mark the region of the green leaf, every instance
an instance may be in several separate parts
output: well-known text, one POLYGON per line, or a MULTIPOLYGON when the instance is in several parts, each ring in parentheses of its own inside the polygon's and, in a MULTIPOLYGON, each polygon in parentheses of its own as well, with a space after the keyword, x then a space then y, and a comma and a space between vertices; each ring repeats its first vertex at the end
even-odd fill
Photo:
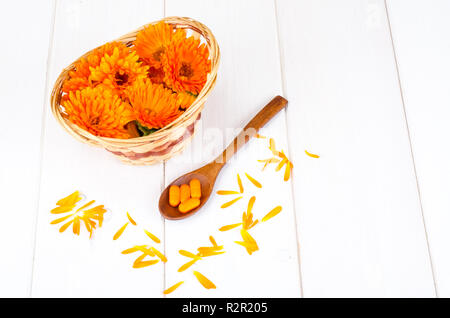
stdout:
POLYGON ((159 129, 151 129, 143 125, 137 121, 136 120, 137 126, 139 130, 142 135, 142 136, 146 136, 157 131, 159 129))

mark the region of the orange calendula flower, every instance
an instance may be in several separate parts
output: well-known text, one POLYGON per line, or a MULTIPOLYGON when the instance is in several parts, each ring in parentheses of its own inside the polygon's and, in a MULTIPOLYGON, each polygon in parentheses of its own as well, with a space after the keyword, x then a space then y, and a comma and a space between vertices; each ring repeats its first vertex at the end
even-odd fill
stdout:
POLYGON ((91 72, 89 79, 91 81, 101 83, 115 90, 121 91, 129 86, 137 80, 147 77, 148 66, 144 66, 139 60, 139 56, 134 52, 130 52, 130 49, 123 44, 117 43, 114 48, 112 53, 106 52, 103 57, 102 57, 98 66, 89 68, 91 72))
POLYGON ((127 94, 134 111, 135 118, 144 126, 150 129, 158 129, 167 125, 176 119, 182 113, 177 104, 177 96, 170 90, 163 87, 163 85, 152 84, 149 79, 137 80, 127 91, 127 94))
POLYGON ((197 95, 200 92, 207 80, 207 75, 210 71, 211 67, 211 63, 209 59, 209 51, 205 44, 200 44, 200 40, 196 39, 193 36, 186 39, 174 39, 167 48, 164 55, 161 56, 161 60, 163 65, 165 75, 164 80, 167 86, 178 92, 183 92, 187 91, 197 95))
POLYGON ((196 97, 196 96, 186 92, 181 92, 177 94, 177 103, 180 109, 184 110, 191 106, 194 101, 195 101, 196 97))
POLYGON ((124 49, 128 50, 122 43, 116 42, 111 42, 105 44, 89 53, 86 57, 81 58, 80 60, 76 62, 74 70, 69 72, 69 79, 63 84, 62 91, 66 93, 89 87, 95 86, 96 82, 92 82, 90 79, 91 72, 91 68, 95 68, 99 66, 101 61, 105 54, 112 55, 116 47, 120 49, 124 49))
POLYGON ((153 83, 162 84, 164 79, 164 71, 161 62, 161 57, 172 40, 177 38, 181 39, 186 38, 186 32, 182 29, 174 29, 173 26, 164 22, 159 22, 159 23, 145 27, 144 29, 138 32, 134 43, 136 52, 144 63, 149 66, 148 75, 153 83))
POLYGON ((141 58, 144 61, 151 67, 158 69, 161 67, 161 57, 170 43, 171 43, 174 38, 186 38, 186 32, 182 29, 174 29, 172 25, 166 23, 162 21, 159 23, 147 26, 136 34, 136 39, 134 43, 136 52, 141 58))
POLYGON ((130 105, 122 100, 109 89, 102 86, 98 86, 94 88, 88 87, 80 91, 70 92, 67 98, 61 101, 64 108, 67 118, 73 123, 96 136, 125 139, 130 137, 124 126, 134 118, 130 105))

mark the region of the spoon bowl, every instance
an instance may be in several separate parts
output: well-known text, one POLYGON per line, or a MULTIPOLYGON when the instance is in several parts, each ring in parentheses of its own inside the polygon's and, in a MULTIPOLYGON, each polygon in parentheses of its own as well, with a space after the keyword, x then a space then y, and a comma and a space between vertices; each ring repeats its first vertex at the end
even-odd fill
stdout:
POLYGON ((159 202, 159 209, 162 215, 167 219, 173 220, 186 218, 197 212, 206 202, 209 198, 212 192, 216 178, 223 165, 218 163, 213 162, 201 168, 183 175, 170 183, 161 194, 159 202), (200 205, 196 208, 186 213, 179 212, 178 208, 169 205, 169 189, 171 185, 181 186, 183 184, 188 184, 193 179, 199 179, 201 186, 201 192, 200 205))
POLYGON ((286 106, 287 100, 280 96, 276 96, 252 119, 220 156, 210 163, 198 169, 188 173, 176 179, 165 188, 160 197, 159 204, 159 209, 162 216, 167 219, 174 220, 186 218, 194 214, 204 205, 211 195, 217 177, 222 168, 231 157, 252 137, 256 135, 259 129, 264 126, 267 122, 286 106), (169 189, 171 185, 177 185, 188 184, 193 179, 198 179, 201 184, 201 192, 200 205, 196 208, 186 213, 179 212, 178 208, 169 205, 169 189))

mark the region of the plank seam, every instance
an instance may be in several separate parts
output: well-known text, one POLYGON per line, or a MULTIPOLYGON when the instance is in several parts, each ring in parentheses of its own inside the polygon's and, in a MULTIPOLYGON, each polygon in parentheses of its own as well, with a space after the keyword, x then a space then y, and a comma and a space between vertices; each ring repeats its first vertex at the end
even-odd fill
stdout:
MULTIPOLYGON (((280 66, 280 76, 282 91, 283 96, 287 98, 286 89, 286 79, 285 72, 284 53, 283 48, 281 42, 279 22, 278 15, 277 0, 274 0, 274 10, 276 26, 276 30, 278 46, 280 66)), ((291 191, 292 203, 294 212, 293 214, 295 227, 295 231, 297 247, 297 255, 299 275, 300 297, 303 297, 303 283, 301 265, 300 246, 298 229, 297 222, 297 217, 294 190, 293 177, 294 173, 292 173, 290 184, 291 186, 291 191)), ((287 110, 288 106, 283 110, 283 114, 285 122, 285 128, 287 140, 287 152, 290 159, 291 157, 290 148, 291 150, 290 142, 287 117, 287 110)))
POLYGON ((385 11, 387 19, 388 26, 392 49, 395 65, 396 74, 399 87, 402 106, 403 113, 406 125, 408 139, 412 161, 414 174, 416 182, 416 186, 420 207, 420 208, 425 235, 428 253, 433 281, 434 284, 435 296, 439 297, 436 280, 434 266, 431 253, 428 235, 424 213, 420 188, 415 161, 414 153, 408 120, 403 91, 398 63, 398 60, 394 42, 389 13, 387 2, 387 0, 384 0, 385 11))
MULTIPOLYGON (((168 255, 166 253, 166 225, 165 218, 161 216, 161 217, 163 224, 163 243, 164 241, 163 251, 164 255, 168 255)), ((166 166, 166 161, 163 161, 162 170, 162 185, 161 192, 164 191, 166 184, 165 178, 166 166)), ((166 290, 166 263, 163 263, 163 290, 166 290)), ((163 0, 163 17, 166 17, 166 0, 163 0)), ((162 298, 166 298, 166 294, 163 293, 163 294, 162 298)))
POLYGON ((36 209, 33 221, 32 233, 33 241, 30 275, 30 280, 28 294, 31 298, 32 294, 34 275, 34 271, 36 251, 37 231, 41 190, 42 174, 45 134, 46 128, 47 102, 49 94, 48 94, 50 78, 49 78, 54 39, 54 35, 56 16, 57 0, 53 0, 53 10, 52 14, 47 57, 45 79, 44 98, 42 107, 41 124, 40 145, 40 149, 38 162, 39 170, 38 171, 36 209))

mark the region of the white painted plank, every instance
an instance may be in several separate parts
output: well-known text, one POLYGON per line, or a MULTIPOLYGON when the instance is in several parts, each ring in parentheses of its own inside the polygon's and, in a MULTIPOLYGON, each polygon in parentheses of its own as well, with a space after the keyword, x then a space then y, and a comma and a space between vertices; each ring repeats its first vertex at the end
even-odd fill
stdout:
POLYGON ((292 157, 296 165, 294 172, 294 191, 299 233, 303 289, 305 297, 434 296, 435 292, 415 178, 386 16, 383 1, 365 0, 325 1, 277 1, 277 7, 287 96, 290 102, 287 112, 289 135, 292 157), (305 149, 322 156, 318 160, 305 155, 305 149))
POLYGON ((387 6, 397 58, 405 105, 421 195, 423 209, 435 274, 438 296, 443 297, 450 297, 450 254, 448 246, 450 239, 450 234, 448 230, 450 226, 450 199, 448 191, 450 187, 450 149, 449 145, 450 133, 449 121, 450 117, 450 76, 450 62, 448 58, 450 54, 450 22, 448 18, 450 11, 450 1, 388 1, 387 6))
MULTIPOLYGON (((39 297, 57 296, 90 297, 103 296, 144 297, 161 296, 163 285, 163 264, 158 264, 150 268, 132 269, 132 256, 120 255, 121 250, 137 244, 147 244, 151 242, 140 229, 130 225, 119 240, 113 242, 112 236, 126 220, 126 211, 130 212, 140 226, 144 226, 163 240, 163 222, 156 208, 162 180, 162 165, 143 167, 128 166, 121 163, 104 150, 80 143, 64 131, 54 119, 47 104, 40 204, 39 209, 32 296, 39 297), (69 231, 60 235, 58 227, 48 224, 55 217, 49 213, 58 199, 75 190, 80 190, 90 199, 94 199, 111 210, 107 221, 102 228, 97 230, 94 238, 90 241, 85 230, 78 238, 69 231)), ((60 71, 85 51, 133 30, 139 26, 163 17, 163 1, 104 1, 59 1, 56 10, 56 16, 50 75, 50 83, 54 83, 60 71)))
POLYGON ((0 143, 2 147, 2 154, 0 158, 0 194, 2 205, 0 228, 0 247, 2 254, 0 265, 0 297, 24 297, 29 295, 34 235, 34 223, 37 205, 40 149, 41 123, 44 98, 48 47, 52 23, 53 2, 21 1, 1 1, 0 6, 0 36, 4 44, 0 52, 0 65, 4 75, 0 79, 0 94, 2 101, 0 116, 3 120, 0 135, 0 143))
MULTIPOLYGON (((237 189, 236 172, 240 172, 245 186, 244 199, 226 209, 220 209, 221 204, 232 199, 213 195, 198 215, 181 221, 166 221, 166 250, 169 256, 166 272, 166 288, 180 280, 187 280, 171 297, 300 297, 300 286, 294 216, 290 183, 282 181, 282 174, 273 172, 273 167, 262 173, 256 160, 269 157, 266 140, 253 140, 240 151, 235 159, 224 168, 217 181, 215 189, 237 189), (261 249, 250 257, 242 247, 232 242, 240 239, 239 229, 221 233, 218 228, 227 224, 239 222, 251 194, 256 196, 254 211, 255 217, 259 219, 272 208, 280 204, 284 207, 281 214, 267 223, 259 225, 251 230, 261 249), (181 249, 195 251, 197 247, 208 245, 208 235, 213 235, 220 245, 224 243, 226 254, 205 259, 181 274, 176 271, 187 259, 176 252, 181 249), (217 284, 217 290, 205 290, 194 278, 191 270, 198 270, 217 284), (248 172, 263 183, 263 189, 258 190, 245 179, 244 172, 248 172)), ((202 113, 202 131, 198 131, 192 143, 181 156, 172 159, 166 163, 166 184, 183 173, 200 166, 217 156, 237 133, 236 129, 241 128, 274 96, 281 93, 281 80, 275 18, 273 1, 181 1, 167 0, 166 5, 166 16, 179 15, 195 18, 209 26, 217 38, 221 49, 221 62, 217 84, 202 113)), ((281 148, 287 149, 287 143, 284 111, 268 124, 263 133, 274 137, 281 148)))

